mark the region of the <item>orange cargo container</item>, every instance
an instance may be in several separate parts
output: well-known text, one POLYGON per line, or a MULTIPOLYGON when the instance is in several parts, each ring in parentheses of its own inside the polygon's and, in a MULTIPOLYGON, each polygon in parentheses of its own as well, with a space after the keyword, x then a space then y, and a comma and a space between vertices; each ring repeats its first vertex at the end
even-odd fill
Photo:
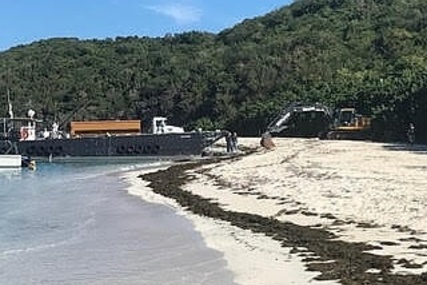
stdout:
POLYGON ((113 135, 120 134, 130 134, 141 133, 141 122, 138 120, 106 120, 102 121, 75 121, 70 123, 70 133, 72 137, 79 136, 89 136, 107 134, 113 135))

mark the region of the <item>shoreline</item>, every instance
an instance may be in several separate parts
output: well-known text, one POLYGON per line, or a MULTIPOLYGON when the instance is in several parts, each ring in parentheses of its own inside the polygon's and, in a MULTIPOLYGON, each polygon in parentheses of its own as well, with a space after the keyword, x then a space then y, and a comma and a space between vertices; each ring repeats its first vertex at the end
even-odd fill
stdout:
MULTIPOLYGON (((129 194, 139 197, 145 201, 151 203, 159 204, 173 209, 175 213, 189 219, 193 224, 196 231, 200 233, 206 244, 206 246, 223 254, 223 257, 227 264, 227 267, 234 276, 234 281, 238 284, 252 285, 267 284, 283 284, 285 279, 287 284, 336 285, 340 283, 324 281, 315 282, 313 279, 321 273, 317 272, 307 272, 303 261, 304 257, 295 256, 291 254, 291 248, 284 249, 280 243, 261 233, 257 234, 248 229, 244 229, 233 225, 229 222, 197 214, 182 207, 175 199, 165 195, 159 194, 152 190, 149 182, 140 178, 143 176, 158 173, 156 172, 165 173, 173 166, 168 166, 149 169, 142 171, 131 171, 126 173, 123 177, 128 184, 132 185, 128 189, 129 194)), ((190 167, 201 162, 193 162, 190 167)), ((178 169, 183 165, 175 165, 178 169)))
MULTIPOLYGON (((171 205, 175 209, 190 218, 204 238, 208 246, 223 252, 231 271, 236 274, 236 283, 244 284, 323 284, 427 284, 425 270, 410 260, 401 258, 400 263, 380 252, 382 248, 393 245, 393 241, 374 244, 356 235, 356 231, 377 231, 384 232, 384 228, 368 222, 364 219, 351 221, 345 217, 336 217, 329 213, 319 213, 320 207, 303 209, 291 201, 288 195, 271 195, 274 191, 259 190, 256 186, 275 190, 280 183, 271 179, 278 175, 277 168, 287 169, 299 155, 308 149, 313 149, 313 144, 324 144, 332 149, 337 142, 322 142, 311 140, 283 139, 275 150, 271 151, 260 150, 250 155, 175 165, 157 172, 139 174, 140 182, 133 178, 134 187, 151 188, 155 196, 147 199, 171 205), (397 275, 393 273, 398 264, 407 269, 412 267, 412 271, 397 275), (352 229, 347 229, 347 236, 340 234, 347 227, 352 229), (267 180, 265 170, 272 175, 267 180), (255 252, 251 259, 248 254, 255 252), (248 264, 257 263, 253 268, 248 264), (314 279, 330 281, 315 281, 314 279)), ((404 225, 395 225, 394 232, 402 232, 401 240, 407 235, 404 225)), ((304 175, 311 174, 311 179, 322 181, 326 176, 318 177, 312 173, 302 171, 304 175)), ((344 142, 355 148, 369 143, 344 142)), ((249 148, 255 145, 255 140, 244 142, 249 148)), ((295 168, 291 173, 295 175, 295 168)))

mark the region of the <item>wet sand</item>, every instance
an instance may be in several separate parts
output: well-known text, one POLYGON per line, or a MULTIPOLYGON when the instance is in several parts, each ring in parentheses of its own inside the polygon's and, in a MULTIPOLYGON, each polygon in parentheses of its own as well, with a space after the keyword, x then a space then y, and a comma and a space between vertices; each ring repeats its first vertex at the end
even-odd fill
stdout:
POLYGON ((322 141, 315 139, 275 139, 276 149, 268 151, 258 147, 259 138, 239 140, 241 144, 250 154, 228 158, 215 158, 208 160, 177 165, 150 173, 131 173, 128 177, 145 199, 167 204, 192 220, 197 230, 201 232, 208 246, 223 252, 229 268, 235 273, 235 281, 240 284, 417 284, 427 284, 427 232, 427 197, 425 172, 427 165, 427 148, 422 146, 390 145, 366 142, 342 141, 322 141), (136 174, 144 180, 135 179, 136 174))

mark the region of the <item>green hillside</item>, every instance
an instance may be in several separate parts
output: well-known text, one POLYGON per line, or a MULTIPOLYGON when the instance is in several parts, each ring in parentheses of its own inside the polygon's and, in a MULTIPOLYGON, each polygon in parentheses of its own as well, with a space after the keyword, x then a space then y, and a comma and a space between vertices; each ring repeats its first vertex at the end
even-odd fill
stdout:
MULTIPOLYGON (((408 122, 415 122, 418 140, 427 142, 427 0, 298 0, 291 5, 254 19, 246 20, 240 24, 216 34, 193 32, 166 36, 162 38, 121 37, 102 40, 81 40, 69 38, 49 39, 13 48, 0 54, 0 94, 5 94, 8 87, 11 92, 15 113, 23 114, 29 108, 36 110, 38 116, 48 122, 54 120, 63 121, 82 104, 87 105, 75 114, 74 119, 137 118, 147 121, 156 114, 169 117, 171 123, 208 128, 231 128, 244 135, 260 135, 272 115, 286 103, 294 101, 320 102, 334 106, 356 106, 363 114, 374 116, 377 139, 402 139, 408 122)), ((0 108, 6 114, 6 96, 0 96, 0 108)))

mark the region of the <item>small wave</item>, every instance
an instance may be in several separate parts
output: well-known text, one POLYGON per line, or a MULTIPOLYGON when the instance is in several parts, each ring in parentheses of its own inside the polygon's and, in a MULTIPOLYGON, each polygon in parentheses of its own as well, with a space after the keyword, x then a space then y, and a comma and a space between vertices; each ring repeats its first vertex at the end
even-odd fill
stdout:
POLYGON ((130 165, 126 165, 119 168, 120 172, 132 171, 134 170, 156 168, 169 165, 173 163, 174 162, 168 161, 154 161, 156 162, 144 163, 134 164, 130 165))
POLYGON ((58 243, 54 243, 37 246, 24 248, 14 249, 7 250, 2 252, 1 255, 8 256, 16 255, 24 253, 34 252, 41 251, 46 249, 53 248, 60 245, 65 243, 66 242, 62 242, 58 243))
POLYGON ((130 163, 132 162, 125 163, 121 163, 113 164, 115 163, 104 165, 99 165, 88 167, 88 171, 76 173, 76 175, 69 180, 79 181, 97 178, 107 175, 114 174, 119 174, 125 172, 155 168, 167 166, 173 163, 170 161, 153 161, 151 162, 146 162, 130 163))
POLYGON ((10 249, 0 252, 0 257, 5 256, 10 256, 28 253, 35 252, 39 252, 48 249, 70 244, 86 233, 87 227, 95 223, 95 219, 93 213, 90 217, 83 222, 72 229, 75 234, 70 235, 66 238, 62 240, 55 242, 44 244, 26 247, 22 248, 10 249))

